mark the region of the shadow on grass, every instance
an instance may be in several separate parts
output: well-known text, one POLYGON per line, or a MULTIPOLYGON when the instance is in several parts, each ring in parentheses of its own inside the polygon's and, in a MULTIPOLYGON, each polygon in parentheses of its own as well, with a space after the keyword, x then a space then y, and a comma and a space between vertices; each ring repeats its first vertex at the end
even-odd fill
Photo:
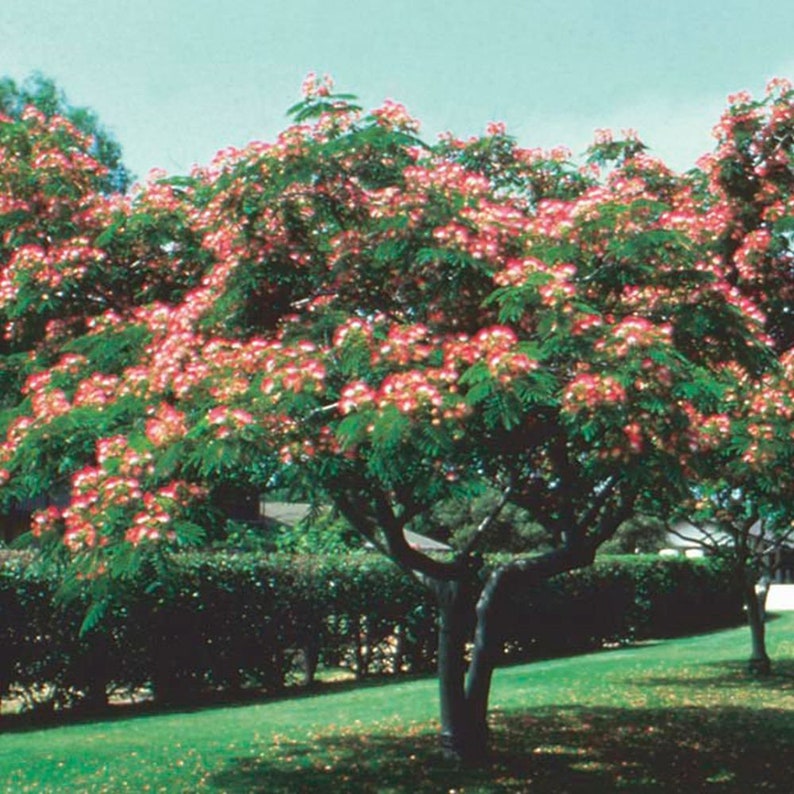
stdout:
POLYGON ((545 708, 528 713, 497 713, 493 721, 493 759, 488 769, 467 770, 441 758, 430 726, 392 732, 330 731, 298 741, 277 739, 253 757, 235 759, 209 781, 210 786, 231 794, 321 792, 347 793, 432 792, 532 792, 536 794, 590 793, 619 791, 742 794, 756 791, 791 792, 793 767, 790 754, 794 733, 790 712, 767 709, 681 707, 677 709, 545 708))
POLYGON ((772 674, 765 676, 755 676, 748 671, 747 661, 731 661, 703 664, 699 669, 713 671, 713 674, 698 675, 695 679, 691 676, 643 677, 635 680, 634 683, 641 686, 681 687, 743 689, 749 687, 771 691, 788 692, 794 691, 794 659, 777 660, 772 659, 772 674))

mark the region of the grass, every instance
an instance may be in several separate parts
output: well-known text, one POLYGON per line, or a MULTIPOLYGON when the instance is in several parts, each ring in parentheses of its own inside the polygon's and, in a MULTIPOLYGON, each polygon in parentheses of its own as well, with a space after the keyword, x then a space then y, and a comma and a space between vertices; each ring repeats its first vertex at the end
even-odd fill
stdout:
POLYGON ((251 705, 134 716, 49 728, 7 730, 0 740, 0 792, 233 792, 324 792, 535 792, 539 794, 573 792, 790 792, 794 785, 794 612, 769 622, 769 644, 777 670, 769 680, 754 680, 745 675, 746 628, 498 670, 492 691, 494 762, 487 770, 460 769, 440 758, 436 748, 436 682, 430 679, 342 688, 329 694, 295 697, 251 705))

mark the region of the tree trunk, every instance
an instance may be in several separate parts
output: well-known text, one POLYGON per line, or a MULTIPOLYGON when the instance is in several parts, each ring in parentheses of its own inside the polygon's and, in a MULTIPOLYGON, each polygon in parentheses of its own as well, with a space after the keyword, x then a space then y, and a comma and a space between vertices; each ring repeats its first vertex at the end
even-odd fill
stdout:
POLYGON ((303 679, 302 681, 303 685, 308 687, 313 685, 315 681, 315 676, 319 662, 320 644, 316 636, 305 639, 301 649, 303 679))
POLYGON ((405 642, 405 631, 401 623, 394 626, 393 637, 392 671, 395 675, 400 673, 402 670, 405 642))
POLYGON ((497 603, 497 593, 501 580, 498 575, 492 575, 483 589, 477 601, 475 614, 476 620, 471 658, 466 681, 466 697, 472 712, 472 723, 481 734, 475 739, 484 752, 488 750, 488 726, 487 719, 489 698, 493 674, 498 660, 498 654, 503 645, 501 631, 495 614, 499 607, 497 603))
POLYGON ((477 576, 451 580, 425 579, 426 583, 435 594, 439 611, 438 675, 440 688, 441 742, 445 753, 467 764, 477 765, 487 761, 489 743, 487 713, 492 677, 502 645, 502 625, 497 613, 504 608, 504 597, 518 580, 526 585, 539 583, 558 573, 580 566, 587 560, 567 553, 551 553, 540 560, 520 561, 492 572, 483 586, 477 576), (467 642, 473 636, 471 659, 467 667, 467 642))
POLYGON ((460 581, 443 582, 435 581, 432 588, 436 595, 439 609, 438 675, 440 691, 440 740, 444 753, 465 763, 474 765, 484 761, 487 754, 487 690, 490 684, 490 674, 477 676, 478 685, 473 691, 466 686, 467 663, 466 658, 466 647, 474 617, 473 593, 460 581))
POLYGON ((764 676, 771 674, 771 662, 766 650, 765 633, 764 607, 753 582, 746 582, 744 588, 744 599, 751 636, 751 654, 748 665, 750 671, 753 675, 764 676))

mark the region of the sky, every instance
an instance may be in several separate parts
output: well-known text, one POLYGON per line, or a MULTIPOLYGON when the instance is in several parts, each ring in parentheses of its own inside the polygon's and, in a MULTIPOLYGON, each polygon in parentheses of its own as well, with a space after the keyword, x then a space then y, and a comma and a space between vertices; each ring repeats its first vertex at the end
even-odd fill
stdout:
POLYGON ((711 132, 730 94, 743 89, 759 95, 771 76, 794 78, 794 2, 785 0, 333 0, 0 0, 0 74, 19 80, 36 71, 55 79, 72 104, 91 107, 121 144, 128 168, 141 179, 155 166, 177 175, 210 161, 218 150, 256 140, 272 140, 288 123, 285 111, 300 98, 300 86, 307 73, 331 74, 339 91, 355 93, 366 108, 375 108, 387 97, 403 103, 421 122, 426 140, 445 130, 463 137, 482 132, 489 121, 504 121, 523 146, 565 146, 581 154, 598 128, 636 129, 655 155, 683 170, 712 147, 711 132))

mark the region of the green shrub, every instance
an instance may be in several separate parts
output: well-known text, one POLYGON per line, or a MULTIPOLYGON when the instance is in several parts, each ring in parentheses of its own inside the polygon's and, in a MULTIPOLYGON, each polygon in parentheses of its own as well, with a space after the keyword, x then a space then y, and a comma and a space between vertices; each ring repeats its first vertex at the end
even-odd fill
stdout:
MULTIPOLYGON (((346 667, 357 676, 432 670, 436 653, 435 609, 425 589, 377 554, 298 556, 218 553, 181 555, 169 582, 157 586, 133 581, 100 623, 81 637, 79 630, 85 607, 77 601, 63 606, 53 599, 58 582, 29 565, 32 558, 8 553, 0 564, 0 696, 19 695, 28 707, 59 708, 74 706, 101 708, 112 691, 130 693, 146 687, 160 703, 193 703, 212 693, 232 694, 249 688, 274 692, 296 681, 311 683, 318 665, 346 667)), ((658 557, 618 557, 599 560, 589 568, 556 577, 540 586, 511 593, 500 614, 506 661, 575 652, 652 636, 668 636, 725 626, 741 619, 741 597, 717 562, 662 559, 658 557)), ((488 558, 486 565, 497 564, 498 558, 488 558)))

